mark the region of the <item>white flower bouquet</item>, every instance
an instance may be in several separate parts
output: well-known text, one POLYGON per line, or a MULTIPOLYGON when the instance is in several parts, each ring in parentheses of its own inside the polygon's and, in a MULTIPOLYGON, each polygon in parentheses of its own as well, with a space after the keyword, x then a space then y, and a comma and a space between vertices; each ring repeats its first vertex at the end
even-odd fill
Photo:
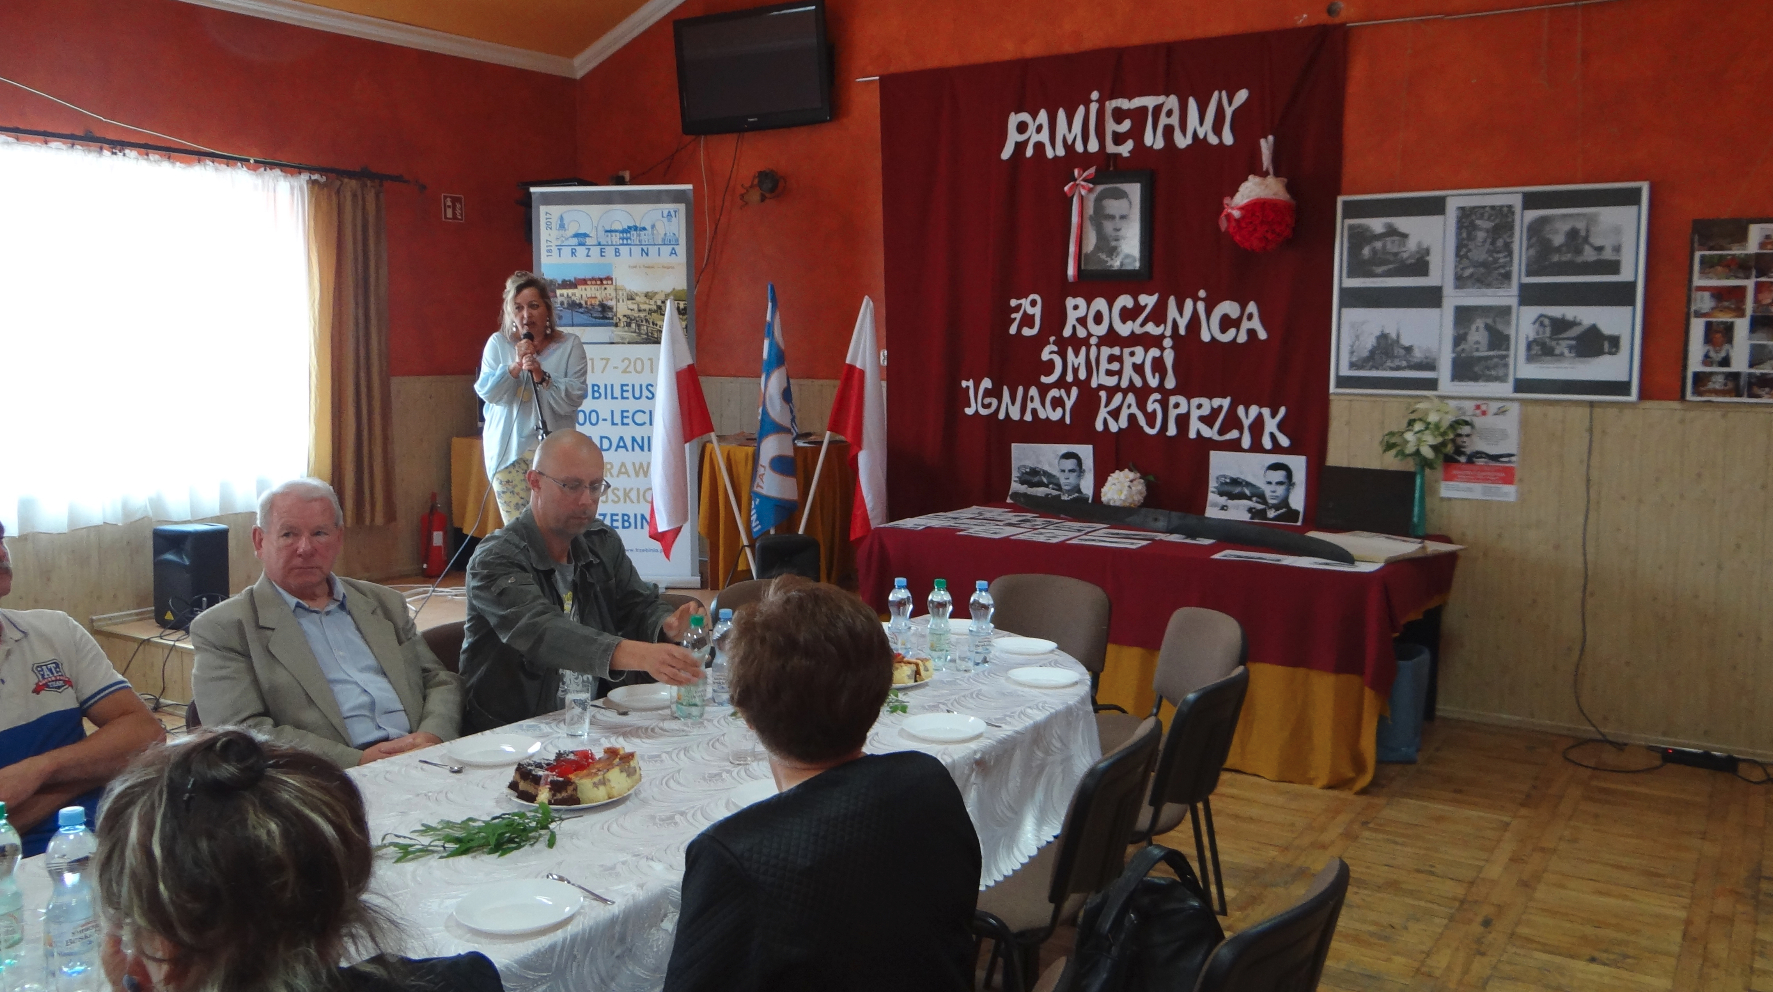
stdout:
POLYGON ((1147 495, 1146 480, 1155 477, 1142 475, 1131 465, 1129 468, 1115 471, 1108 476, 1103 485, 1100 492, 1101 501, 1107 505, 1126 508, 1136 508, 1142 505, 1147 495))
POLYGON ((1438 467, 1451 449, 1453 437, 1458 428, 1471 425, 1471 420, 1462 417, 1444 400, 1431 398, 1418 403, 1413 409, 1403 429, 1386 432, 1382 439, 1382 451, 1400 459, 1414 462, 1417 468, 1424 469, 1438 467))

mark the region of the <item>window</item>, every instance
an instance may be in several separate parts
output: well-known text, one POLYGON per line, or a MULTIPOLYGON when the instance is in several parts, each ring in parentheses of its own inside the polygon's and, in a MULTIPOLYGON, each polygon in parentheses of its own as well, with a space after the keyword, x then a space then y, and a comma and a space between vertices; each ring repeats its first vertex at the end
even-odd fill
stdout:
POLYGON ((9 533, 54 532, 145 517, 178 521, 252 509, 262 488, 306 472, 311 429, 310 366, 313 342, 307 264, 306 179, 285 174, 163 160, 0 140, 0 447, 0 518, 9 533))

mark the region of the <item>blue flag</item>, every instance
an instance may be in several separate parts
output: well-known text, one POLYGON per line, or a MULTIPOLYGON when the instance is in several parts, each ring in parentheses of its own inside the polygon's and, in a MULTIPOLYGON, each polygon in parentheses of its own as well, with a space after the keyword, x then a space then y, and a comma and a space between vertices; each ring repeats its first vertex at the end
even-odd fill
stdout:
POLYGON ((751 531, 754 538, 790 518, 799 504, 794 439, 798 432, 790 382, 787 371, 781 324, 773 282, 769 287, 764 337, 761 395, 757 436, 756 466, 751 498, 751 531))

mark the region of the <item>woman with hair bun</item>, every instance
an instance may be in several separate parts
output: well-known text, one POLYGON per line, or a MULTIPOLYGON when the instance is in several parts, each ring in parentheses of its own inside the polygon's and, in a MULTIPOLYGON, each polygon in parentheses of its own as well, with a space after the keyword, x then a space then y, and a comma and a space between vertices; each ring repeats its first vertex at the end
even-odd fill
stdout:
POLYGON ((102 962, 114 988, 128 992, 154 988, 175 992, 498 992, 503 986, 491 961, 479 953, 412 961, 383 954, 347 968, 339 964, 378 952, 397 928, 390 915, 365 901, 374 856, 362 798, 355 784, 332 762, 307 750, 268 741, 238 727, 204 732, 142 755, 108 787, 98 819, 96 861, 97 895, 107 927, 102 962))

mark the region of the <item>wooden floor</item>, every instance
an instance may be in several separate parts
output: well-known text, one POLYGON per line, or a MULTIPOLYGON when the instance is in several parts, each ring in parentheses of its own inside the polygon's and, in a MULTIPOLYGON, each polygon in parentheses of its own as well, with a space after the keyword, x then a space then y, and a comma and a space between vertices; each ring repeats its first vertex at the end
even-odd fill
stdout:
MULTIPOLYGON (((1355 795, 1280 784, 1241 774, 1224 775, 1213 802, 1234 932, 1292 903, 1331 855, 1349 861, 1352 883, 1321 986, 1341 990, 1465 989, 1680 990, 1773 990, 1773 853, 1767 850, 1769 789, 1720 773, 1674 765, 1635 776, 1585 770, 1561 759, 1569 738, 1444 720, 1429 724, 1419 765, 1384 765, 1366 793, 1355 795)), ((1615 756, 1599 744, 1577 752, 1584 760, 1639 767, 1654 760, 1640 747, 1615 756)), ((1166 840, 1194 860, 1192 832, 1185 826, 1166 840)), ((1060 933, 1043 956, 1048 962, 1069 951, 1070 933, 1060 933)))

